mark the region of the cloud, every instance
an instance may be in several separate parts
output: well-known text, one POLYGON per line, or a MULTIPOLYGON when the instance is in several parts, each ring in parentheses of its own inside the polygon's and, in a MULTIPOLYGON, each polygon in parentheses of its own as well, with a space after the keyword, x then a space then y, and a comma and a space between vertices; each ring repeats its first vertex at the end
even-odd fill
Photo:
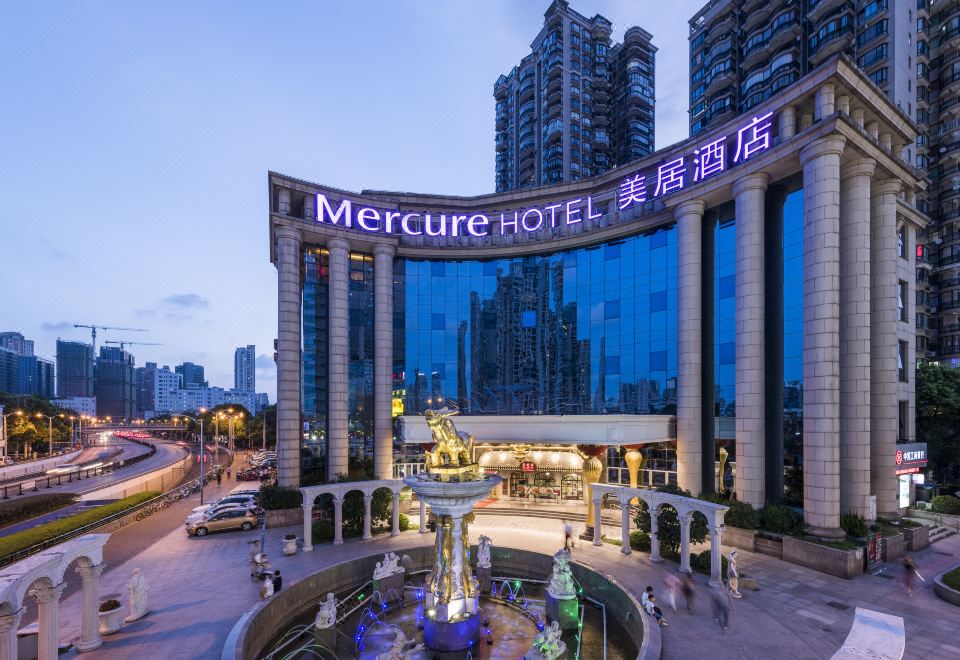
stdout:
POLYGON ((261 354, 256 357, 255 364, 257 369, 266 370, 275 370, 276 366, 273 357, 266 354, 261 354))
POLYGON ((45 322, 41 324, 41 328, 45 331, 56 332, 73 329, 74 324, 69 322, 45 322))
POLYGON ((194 316, 191 314, 185 314, 173 312, 166 312, 163 317, 168 320, 179 321, 184 321, 193 320, 194 316))
POLYGON ((179 307, 190 308, 195 308, 199 309, 208 307, 209 302, 206 298, 194 293, 189 293, 185 294, 174 294, 164 298, 162 302, 179 307))
POLYGON ((140 317, 151 318, 156 317, 157 314, 155 310, 147 308, 139 308, 134 311, 136 316, 140 317))

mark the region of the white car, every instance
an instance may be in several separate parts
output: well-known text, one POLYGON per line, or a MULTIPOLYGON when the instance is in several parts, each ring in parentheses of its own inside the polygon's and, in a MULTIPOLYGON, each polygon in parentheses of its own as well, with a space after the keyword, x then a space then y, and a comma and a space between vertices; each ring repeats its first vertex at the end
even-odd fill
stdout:
POLYGON ((227 496, 210 501, 205 504, 192 509, 192 513, 197 513, 206 511, 215 506, 226 504, 231 504, 256 506, 257 502, 257 496, 249 494, 231 494, 227 496))
POLYGON ((203 510, 194 512, 187 516, 186 521, 188 524, 217 514, 223 511, 237 509, 248 510, 252 510, 256 508, 256 504, 251 501, 247 503, 240 503, 234 502, 217 504, 203 510))

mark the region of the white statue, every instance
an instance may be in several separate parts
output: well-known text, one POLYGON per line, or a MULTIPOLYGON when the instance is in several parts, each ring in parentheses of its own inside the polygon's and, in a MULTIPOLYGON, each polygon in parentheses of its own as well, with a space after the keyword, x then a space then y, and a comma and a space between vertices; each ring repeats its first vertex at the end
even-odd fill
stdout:
POLYGON ((554 554, 554 562, 552 576, 547 590, 549 595, 558 600, 563 600, 576 598, 576 588, 572 574, 569 566, 570 554, 568 550, 563 549, 554 554))
POLYGON ((325 601, 321 601, 319 610, 315 618, 314 623, 315 628, 320 629, 326 629, 333 628, 336 622, 337 612, 337 602, 333 593, 328 593, 325 601))
POLYGON ((147 602, 149 591, 149 585, 141 573, 141 568, 135 568, 130 579, 127 584, 127 588, 129 592, 129 614, 124 620, 127 622, 135 621, 145 616, 149 612, 147 602))
POLYGON ((402 660, 406 657, 404 651, 408 641, 402 630, 399 626, 394 625, 390 627, 395 631, 393 643, 387 651, 376 656, 376 660, 402 660))
POLYGON ((477 563, 477 568, 491 568, 491 549, 492 543, 490 538, 485 535, 481 535, 478 540, 477 563))
POLYGON ((554 621, 534 638, 532 646, 530 650, 526 655, 527 660, 553 660, 559 657, 565 652, 566 644, 560 639, 562 632, 557 621, 554 621))
POLYGON ((264 578, 263 578, 259 594, 261 600, 268 600, 274 594, 273 576, 269 574, 265 574, 264 578))
POLYGON ((742 598, 742 595, 739 591, 739 576, 736 565, 736 557, 737 551, 734 550, 729 553, 728 560, 728 568, 727 572, 728 582, 728 587, 730 594, 733 598, 742 598))
POLYGON ((399 557, 393 552, 388 552, 384 557, 383 562, 377 562, 373 576, 374 579, 380 579, 405 571, 399 564, 399 557))

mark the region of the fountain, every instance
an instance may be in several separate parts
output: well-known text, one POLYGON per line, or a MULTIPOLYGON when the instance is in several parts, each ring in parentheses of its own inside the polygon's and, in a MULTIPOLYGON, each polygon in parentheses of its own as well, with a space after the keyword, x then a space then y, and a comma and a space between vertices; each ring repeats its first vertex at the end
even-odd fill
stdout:
POLYGON ((427 454, 427 472, 407 477, 403 481, 428 505, 436 518, 436 537, 434 566, 427 578, 426 609, 424 616, 424 641, 427 648, 439 654, 463 652, 477 646, 481 637, 481 618, 479 612, 480 584, 471 572, 468 526, 473 518, 472 510, 475 503, 489 496, 491 490, 501 482, 501 476, 481 474, 477 463, 472 461, 473 437, 457 431, 451 418, 457 412, 444 409, 426 411, 425 416, 435 444, 435 449, 427 454))

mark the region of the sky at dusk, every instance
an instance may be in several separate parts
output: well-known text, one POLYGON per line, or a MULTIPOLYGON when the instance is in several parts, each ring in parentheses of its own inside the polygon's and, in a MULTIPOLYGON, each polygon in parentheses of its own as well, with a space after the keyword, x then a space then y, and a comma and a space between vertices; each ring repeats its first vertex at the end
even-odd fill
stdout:
MULTIPOLYGON (((267 170, 352 190, 365 188, 470 195, 494 190, 494 81, 527 54, 550 2, 526 0, 353 0, 340 2, 173 2, 7 2, 0 7, 0 243, 0 331, 16 330, 35 340, 38 355, 53 358, 56 338, 90 341, 89 331, 72 328, 77 323, 147 328, 148 333, 105 332, 97 338, 163 343, 131 347, 139 367, 149 360, 171 366, 187 360, 205 365, 209 384, 232 388, 234 347, 257 344, 257 388, 275 399, 276 273, 268 258, 267 170)), ((656 47, 656 141, 659 148, 687 137, 688 19, 704 4, 703 0, 573 0, 570 7, 589 17, 599 12, 613 22, 616 42, 628 26, 639 25, 653 34, 656 47)))

